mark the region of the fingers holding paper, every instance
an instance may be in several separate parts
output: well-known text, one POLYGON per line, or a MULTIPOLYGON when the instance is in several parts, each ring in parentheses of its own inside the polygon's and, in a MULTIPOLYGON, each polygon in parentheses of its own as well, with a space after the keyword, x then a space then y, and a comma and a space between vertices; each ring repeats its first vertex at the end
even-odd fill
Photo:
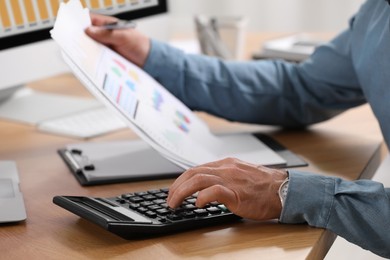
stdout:
POLYGON ((281 203, 278 194, 279 187, 287 175, 286 171, 259 166, 244 162, 240 160, 231 158, 222 160, 192 168, 183 173, 172 185, 169 190, 168 205, 173 208, 178 207, 185 198, 199 191, 196 203, 196 207, 202 207, 211 202, 217 201, 224 204, 231 211, 237 215, 249 219, 264 220, 278 218, 281 212, 281 203))
POLYGON ((145 63, 150 50, 150 39, 146 36, 138 31, 134 29, 109 30, 100 26, 112 23, 117 21, 118 19, 114 17, 90 13, 91 18, 92 26, 86 29, 86 34, 95 40, 111 48, 118 53, 130 61, 142 68, 145 63))

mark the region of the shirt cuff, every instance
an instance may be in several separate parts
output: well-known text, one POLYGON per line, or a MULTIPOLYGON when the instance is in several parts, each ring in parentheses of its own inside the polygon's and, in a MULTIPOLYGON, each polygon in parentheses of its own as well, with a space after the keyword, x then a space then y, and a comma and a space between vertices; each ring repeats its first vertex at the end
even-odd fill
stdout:
POLYGON ((316 174, 302 172, 294 170, 289 170, 289 184, 287 196, 285 202, 279 221, 282 223, 287 223, 291 224, 296 223, 307 223, 312 226, 321 227, 325 228, 328 222, 333 202, 333 198, 335 186, 334 178, 323 176, 316 174))

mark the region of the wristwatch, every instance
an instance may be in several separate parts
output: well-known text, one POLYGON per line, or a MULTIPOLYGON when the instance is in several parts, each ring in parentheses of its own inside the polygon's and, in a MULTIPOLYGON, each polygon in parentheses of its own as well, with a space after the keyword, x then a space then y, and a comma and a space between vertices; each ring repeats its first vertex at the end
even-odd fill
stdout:
POLYGON ((288 191, 289 179, 289 177, 287 177, 282 183, 279 188, 279 197, 281 202, 282 208, 284 205, 284 203, 286 199, 288 191))

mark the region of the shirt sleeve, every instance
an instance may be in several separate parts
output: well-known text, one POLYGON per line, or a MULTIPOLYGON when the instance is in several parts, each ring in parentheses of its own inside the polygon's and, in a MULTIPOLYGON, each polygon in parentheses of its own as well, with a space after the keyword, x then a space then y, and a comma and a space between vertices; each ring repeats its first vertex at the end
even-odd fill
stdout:
POLYGON ((384 257, 390 258, 390 189, 385 189, 381 183, 368 180, 348 181, 338 178, 322 176, 316 174, 306 173, 294 170, 289 170, 290 178, 288 192, 280 219, 280 223, 307 223, 312 226, 328 229, 351 242, 384 257))
POLYGON ((232 121, 277 125, 289 127, 299 127, 325 120, 338 114, 349 108, 365 103, 366 101, 355 74, 350 55, 349 29, 329 43, 317 48, 314 54, 306 61, 300 64, 286 62, 281 60, 270 60, 239 62, 221 60, 216 58, 199 55, 189 55, 158 41, 152 40, 151 50, 144 69, 172 93, 193 110, 205 111, 232 121))

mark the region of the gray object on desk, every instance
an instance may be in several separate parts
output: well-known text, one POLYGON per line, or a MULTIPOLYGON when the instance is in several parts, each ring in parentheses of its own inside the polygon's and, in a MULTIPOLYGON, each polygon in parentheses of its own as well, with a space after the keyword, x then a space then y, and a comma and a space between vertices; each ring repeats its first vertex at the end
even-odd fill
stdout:
POLYGON ((22 194, 19 187, 19 178, 17 170, 16 165, 13 161, 0 161, 0 223, 16 222, 21 221, 26 219, 26 213, 22 194))
POLYGON ((199 15, 195 17, 195 23, 198 37, 201 49, 203 53, 207 55, 214 56, 224 59, 232 59, 232 54, 220 37, 217 24, 216 19, 212 18, 210 19, 204 16, 199 15))
POLYGON ((307 34, 303 33, 299 33, 266 41, 263 44, 261 51, 253 54, 253 59, 283 59, 289 61, 296 62, 300 62, 305 60, 310 57, 318 46, 325 43, 325 41, 307 34))

